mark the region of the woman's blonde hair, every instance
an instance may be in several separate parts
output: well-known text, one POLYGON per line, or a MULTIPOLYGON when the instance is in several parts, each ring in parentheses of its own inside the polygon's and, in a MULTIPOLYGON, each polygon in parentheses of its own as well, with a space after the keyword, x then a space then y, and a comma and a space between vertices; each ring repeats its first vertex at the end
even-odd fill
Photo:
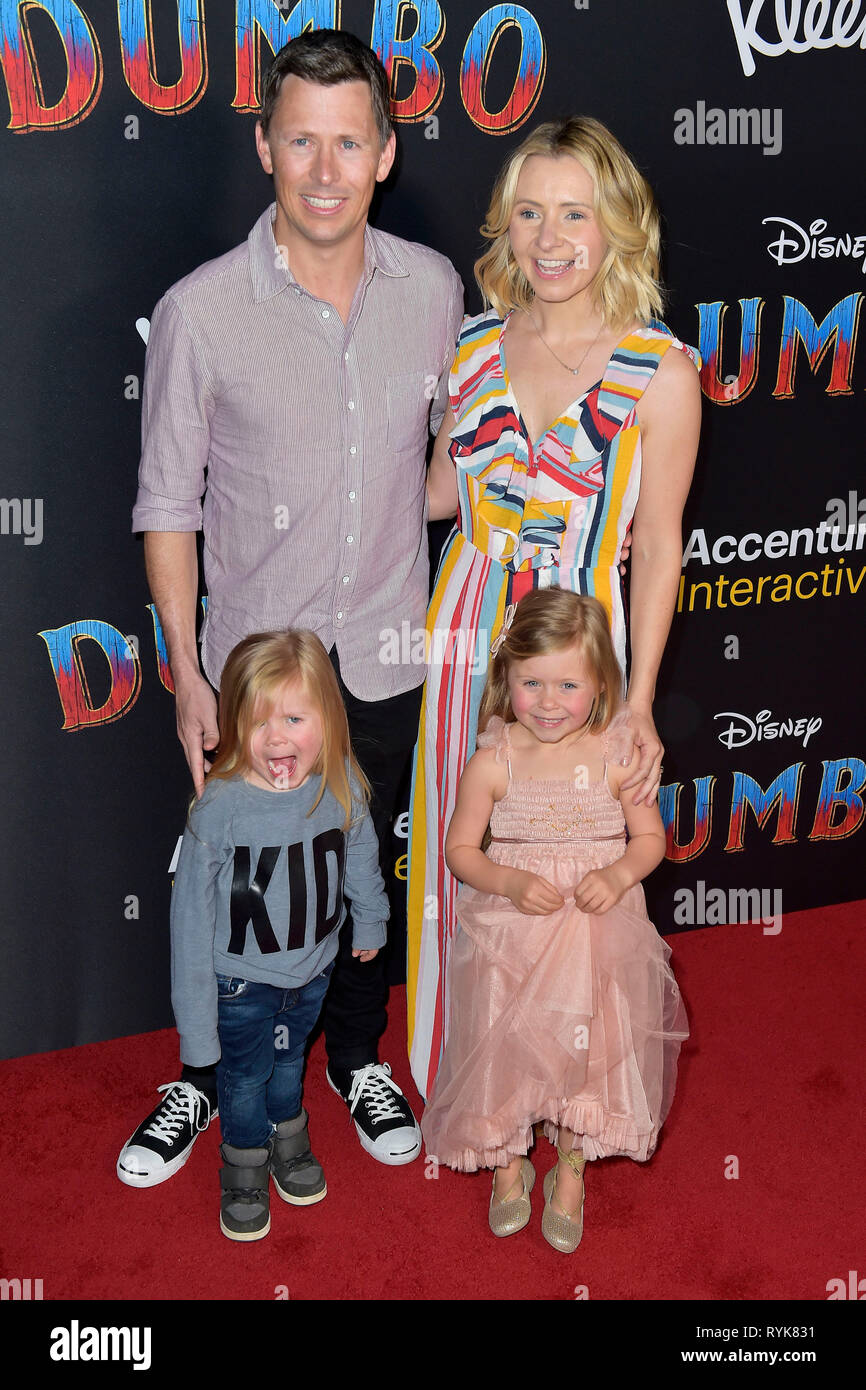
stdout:
POLYGON ((492 244, 474 265, 475 277, 486 302, 502 317, 512 309, 529 309, 534 293, 513 256, 509 234, 519 176, 526 159, 534 155, 551 157, 570 156, 578 160, 592 178, 594 189, 594 211, 608 248, 595 280, 595 297, 606 323, 614 327, 636 318, 645 325, 662 311, 663 299, 659 278, 660 221, 652 190, 621 145, 606 127, 591 117, 573 117, 561 122, 547 122, 535 128, 509 157, 497 177, 481 234, 492 244))
POLYGON ((319 790, 309 814, 319 803, 327 787, 345 812, 344 830, 363 809, 352 797, 349 775, 350 769, 364 805, 369 797, 369 785, 352 752, 347 719, 334 668, 320 639, 310 630, 292 630, 251 634, 232 649, 222 673, 219 700, 220 746, 207 780, 228 779, 249 771, 248 748, 254 725, 273 704, 282 685, 298 681, 309 699, 316 704, 321 719, 323 740, 321 752, 311 772, 320 776, 319 790))
POLYGON ((587 732, 598 734, 607 728, 621 701, 622 675, 613 647, 608 616, 602 604, 595 598, 552 586, 533 590, 519 601, 512 622, 491 662, 479 712, 478 728, 481 733, 495 715, 508 723, 515 722, 508 687, 508 673, 511 663, 576 646, 599 688, 599 697, 587 723, 587 732))

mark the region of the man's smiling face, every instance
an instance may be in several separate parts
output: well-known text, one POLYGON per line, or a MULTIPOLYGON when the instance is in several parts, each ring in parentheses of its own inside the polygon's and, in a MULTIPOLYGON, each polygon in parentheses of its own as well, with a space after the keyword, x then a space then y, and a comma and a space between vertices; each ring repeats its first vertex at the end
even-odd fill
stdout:
POLYGON ((383 148, 373 111, 370 89, 364 81, 351 81, 326 86, 291 75, 284 79, 266 134, 256 125, 257 150, 265 171, 273 175, 277 207, 274 234, 278 245, 286 245, 290 264, 293 249, 335 247, 362 236, 376 183, 385 180, 395 157, 395 138, 392 132, 383 148))

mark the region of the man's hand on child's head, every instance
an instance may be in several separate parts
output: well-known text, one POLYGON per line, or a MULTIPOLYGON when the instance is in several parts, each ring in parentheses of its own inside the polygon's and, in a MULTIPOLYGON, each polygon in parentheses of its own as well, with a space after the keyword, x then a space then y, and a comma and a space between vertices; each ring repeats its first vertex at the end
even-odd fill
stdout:
POLYGON ((362 950, 358 949, 352 949, 352 956, 360 959, 363 963, 372 960, 378 953, 378 948, 362 950))

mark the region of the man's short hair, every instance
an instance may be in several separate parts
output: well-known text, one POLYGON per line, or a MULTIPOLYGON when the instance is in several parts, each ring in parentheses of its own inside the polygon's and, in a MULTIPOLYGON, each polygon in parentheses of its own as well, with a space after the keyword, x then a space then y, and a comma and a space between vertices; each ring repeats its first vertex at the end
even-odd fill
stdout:
POLYGON ((365 82, 370 90, 372 107, 383 148, 392 131, 390 112, 390 94, 388 76, 375 53, 352 34, 343 30, 321 29, 299 35, 284 46, 276 55, 265 77, 259 122, 266 136, 284 78, 291 75, 324 85, 332 85, 359 80, 365 82))

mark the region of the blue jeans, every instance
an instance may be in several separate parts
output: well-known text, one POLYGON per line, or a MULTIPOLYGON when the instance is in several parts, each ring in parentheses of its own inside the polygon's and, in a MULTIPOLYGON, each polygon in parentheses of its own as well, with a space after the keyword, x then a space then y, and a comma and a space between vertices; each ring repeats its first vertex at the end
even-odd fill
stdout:
POLYGON ((263 1147, 279 1122, 294 1118, 301 1112, 302 1080, 305 1044, 319 1016, 333 967, 333 962, 319 975, 300 988, 288 989, 217 974, 218 998, 218 1027, 222 1056, 217 1068, 218 1099, 223 1142, 241 1149, 263 1147))

